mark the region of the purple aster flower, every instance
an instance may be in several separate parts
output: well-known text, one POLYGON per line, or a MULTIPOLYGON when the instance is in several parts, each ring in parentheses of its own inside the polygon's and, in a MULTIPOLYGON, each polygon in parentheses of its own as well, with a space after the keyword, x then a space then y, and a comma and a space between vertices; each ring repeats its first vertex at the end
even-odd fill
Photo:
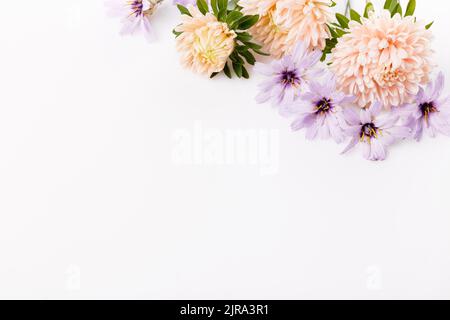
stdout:
POLYGON ((400 114, 405 114, 409 116, 407 123, 413 131, 413 135, 417 142, 421 140, 425 131, 432 137, 434 137, 439 133, 450 136, 450 96, 442 97, 442 93, 445 83, 445 79, 443 73, 441 72, 434 83, 431 81, 425 89, 421 88, 416 98, 416 102, 405 106, 400 109, 400 114))
POLYGON ((155 37, 149 20, 150 16, 154 13, 158 6, 163 0, 108 0, 106 4, 109 10, 109 15, 113 17, 118 17, 122 19, 123 26, 120 32, 121 35, 126 35, 143 34, 148 41, 153 41, 155 37))
POLYGON ((260 92, 256 98, 257 102, 260 103, 271 101, 274 107, 279 107, 281 114, 286 113, 286 107, 293 103, 298 97, 306 86, 311 80, 320 76, 323 71, 313 68, 319 61, 322 55, 320 51, 311 51, 301 42, 299 42, 292 53, 272 62, 268 64, 256 63, 255 70, 265 76, 270 78, 259 85, 260 92))
POLYGON ((343 104, 354 101, 354 98, 347 96, 341 92, 336 91, 336 83, 335 78, 331 73, 325 77, 323 86, 314 81, 310 82, 308 88, 294 103, 290 108, 293 113, 297 114, 296 119, 291 125, 292 129, 296 131, 305 128, 307 129, 306 134, 306 139, 315 139, 317 136, 323 139, 333 138, 336 143, 340 143, 344 141, 346 137, 344 130, 347 126, 343 114, 343 104))
POLYGON ((343 153, 347 152, 359 144, 363 145, 364 157, 369 160, 376 161, 385 159, 387 154, 387 147, 399 140, 410 137, 411 133, 411 128, 404 126, 398 124, 399 117, 395 114, 389 113, 383 117, 379 116, 382 108, 381 103, 376 103, 370 108, 361 110, 359 115, 352 109, 344 109, 344 115, 349 127, 345 132, 351 137, 351 141, 343 153))

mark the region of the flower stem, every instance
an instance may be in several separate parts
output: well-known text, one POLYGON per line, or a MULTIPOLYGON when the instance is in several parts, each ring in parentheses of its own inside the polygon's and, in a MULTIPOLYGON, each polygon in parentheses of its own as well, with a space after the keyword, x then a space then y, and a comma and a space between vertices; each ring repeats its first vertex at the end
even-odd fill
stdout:
POLYGON ((348 16, 352 7, 351 4, 351 0, 347 0, 346 8, 345 11, 345 15, 348 16))

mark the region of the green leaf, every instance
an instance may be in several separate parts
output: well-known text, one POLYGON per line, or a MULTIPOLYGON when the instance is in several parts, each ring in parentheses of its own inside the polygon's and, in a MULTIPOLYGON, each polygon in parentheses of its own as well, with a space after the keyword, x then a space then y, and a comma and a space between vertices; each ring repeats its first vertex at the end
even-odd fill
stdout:
POLYGON ((228 65, 228 63, 226 63, 224 68, 223 70, 226 76, 231 79, 232 77, 232 75, 230 69, 228 65))
POLYGON ((233 63, 235 63, 243 65, 245 64, 245 61, 235 52, 233 52, 231 56, 230 54, 230 61, 231 59, 233 63))
POLYGON ((245 45, 250 48, 254 50, 258 50, 262 48, 262 46, 254 43, 252 42, 244 42, 245 45))
POLYGON ((172 32, 175 36, 176 37, 177 37, 181 35, 183 33, 175 30, 177 29, 173 29, 172 32))
POLYGON ((345 16, 341 14, 337 13, 336 16, 336 18, 342 28, 347 29, 349 28, 349 22, 350 20, 345 16))
POLYGON ((339 37, 334 28, 333 28, 329 25, 327 25, 328 28, 330 32, 332 38, 337 38, 339 37))
POLYGON ((228 15, 226 21, 229 26, 230 24, 230 27, 237 21, 243 17, 243 14, 241 12, 237 11, 231 11, 228 15))
POLYGON ((402 8, 400 4, 401 3, 397 3, 397 4, 391 12, 391 15, 392 17, 396 15, 396 14, 400 14, 401 17, 402 15, 402 8))
POLYGON ((391 4, 389 8, 390 11, 393 12, 394 12, 396 8, 399 4, 398 0, 392 0, 391 4))
POLYGON ((235 47, 235 50, 238 52, 243 52, 248 50, 248 48, 244 45, 239 45, 235 47))
POLYGON ((233 62, 232 65, 233 65, 233 69, 236 75, 240 78, 241 78, 243 73, 242 74, 242 69, 243 65, 239 63, 233 62))
POLYGON ((244 42, 244 45, 250 49, 254 52, 260 55, 266 56, 270 56, 270 54, 266 53, 261 51, 262 47, 261 45, 256 44, 252 42, 244 42))
POLYGON ((408 3, 407 8, 405 14, 405 16, 413 16, 415 12, 416 6, 416 0, 410 0, 408 3))
POLYGON ((397 13, 400 13, 402 10, 401 6, 398 0, 391 0, 390 3, 389 7, 387 8, 390 12, 392 17, 397 13))
POLYGON ((331 25, 336 27, 341 28, 341 25, 337 23, 333 23, 335 22, 331 23, 331 25))
POLYGON ((255 57, 250 52, 246 50, 247 51, 244 51, 240 53, 245 59, 250 65, 254 65, 256 61, 255 57))
POLYGON ((351 20, 357 21, 357 22, 361 23, 361 17, 359 13, 352 9, 351 8, 350 13, 351 20))
POLYGON ((376 11, 375 10, 374 6, 373 6, 372 2, 368 2, 366 5, 364 13, 364 17, 367 18, 369 17, 369 13, 372 12, 376 11))
POLYGON ((246 66, 242 66, 242 77, 246 79, 249 79, 250 77, 248 72, 246 68, 244 67, 246 66))
POLYGON ((434 21, 429 24, 425 26, 427 27, 425 27, 427 30, 431 28, 434 23, 434 21))
POLYGON ((228 8, 228 0, 218 0, 218 7, 219 11, 222 10, 227 10, 228 8))
POLYGON ((209 8, 207 2, 204 0, 197 0, 197 6, 200 12, 204 15, 208 12, 209 12, 209 8))
POLYGON ((345 35, 346 33, 348 33, 343 30, 338 28, 336 30, 337 35, 338 33, 338 38, 339 38, 345 35))
POLYGON ((218 4, 218 0, 211 0, 210 3, 211 3, 211 7, 215 16, 217 17, 219 12, 218 4))
POLYGON ((393 1, 394 0, 386 0, 384 7, 384 9, 390 10, 391 5, 393 1))
POLYGON ((245 32, 239 32, 237 33, 237 37, 236 39, 242 42, 246 42, 252 40, 252 36, 249 33, 245 32))
POLYGON ((225 9, 221 9, 218 14, 217 17, 219 21, 225 22, 227 18, 227 13, 229 12, 225 9))
POLYGON ((177 7, 181 14, 182 14, 186 15, 191 16, 191 15, 188 9, 182 5, 178 4, 177 3, 177 7))
POLYGON ((259 21, 259 15, 251 15, 249 16, 245 16, 239 20, 239 24, 237 28, 240 30, 246 30, 250 28, 254 25, 259 21))
POLYGON ((326 58, 327 54, 329 54, 331 53, 333 48, 337 45, 338 41, 336 38, 332 38, 334 39, 326 39, 326 45, 324 51, 323 49, 323 54, 321 58, 321 61, 324 61, 326 58))
POLYGON ((259 55, 266 56, 270 56, 270 54, 262 51, 258 49, 253 49, 251 50, 259 55))

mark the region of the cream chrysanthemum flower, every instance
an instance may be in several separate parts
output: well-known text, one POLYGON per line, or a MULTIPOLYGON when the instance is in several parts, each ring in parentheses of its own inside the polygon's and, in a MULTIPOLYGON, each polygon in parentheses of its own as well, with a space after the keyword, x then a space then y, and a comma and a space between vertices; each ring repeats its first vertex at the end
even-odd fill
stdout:
POLYGON ((403 18, 398 14, 393 17, 386 9, 379 17, 373 14, 367 19, 362 18, 362 24, 351 21, 349 33, 340 38, 338 44, 333 50, 331 58, 332 62, 332 68, 338 80, 338 86, 344 93, 355 96, 359 106, 363 108, 375 101, 380 101, 387 108, 399 106, 412 101, 419 90, 419 86, 429 82, 429 75, 433 65, 431 61, 432 51, 430 47, 431 39, 431 33, 426 29, 424 24, 416 22, 414 17, 407 17, 403 18))
POLYGON ((204 15, 195 7, 191 5, 187 8, 192 16, 183 15, 183 20, 181 24, 175 28, 175 31, 181 33, 177 38, 176 42, 177 49, 181 54, 181 61, 183 65, 197 73, 204 74, 210 76, 214 73, 219 72, 223 70, 228 59, 235 47, 235 43, 236 33, 228 28, 226 23, 219 22, 213 14, 209 13, 204 15))
POLYGON ((325 46, 325 40, 330 36, 327 24, 331 22, 333 18, 330 7, 331 1, 327 0, 240 0, 239 3, 244 14, 253 15, 257 14, 261 17, 258 23, 250 29, 250 32, 257 41, 263 44, 263 49, 276 58, 279 58, 292 51, 298 41, 302 41, 310 50, 317 49, 323 49, 325 46))

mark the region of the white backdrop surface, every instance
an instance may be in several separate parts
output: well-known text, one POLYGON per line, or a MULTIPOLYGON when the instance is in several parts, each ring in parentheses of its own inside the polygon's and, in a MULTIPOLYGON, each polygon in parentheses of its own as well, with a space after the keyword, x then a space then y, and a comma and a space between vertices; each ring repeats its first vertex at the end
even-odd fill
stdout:
MULTIPOLYGON (((288 122, 267 105, 257 105, 254 101, 260 79, 256 74, 251 81, 230 80, 220 77, 210 81, 180 68, 171 30, 179 21, 177 10, 166 2, 153 19, 159 40, 152 45, 139 38, 123 38, 118 35, 119 22, 106 17, 102 0, 4 1, 0 18, 0 298, 19 298, 258 299, 349 298, 370 299, 393 298, 450 298, 450 138, 425 139, 423 143, 405 142, 392 148, 388 160, 380 163, 366 162, 357 151, 341 157, 342 147, 330 142, 308 142, 302 133, 291 133, 288 122), (233 147, 219 142, 231 135, 243 132, 258 133, 250 144, 248 157, 236 151, 244 159, 221 162, 214 150, 229 155, 233 147)), ((449 2, 442 0, 418 0, 418 16, 434 23, 436 62, 450 78, 449 2)))

